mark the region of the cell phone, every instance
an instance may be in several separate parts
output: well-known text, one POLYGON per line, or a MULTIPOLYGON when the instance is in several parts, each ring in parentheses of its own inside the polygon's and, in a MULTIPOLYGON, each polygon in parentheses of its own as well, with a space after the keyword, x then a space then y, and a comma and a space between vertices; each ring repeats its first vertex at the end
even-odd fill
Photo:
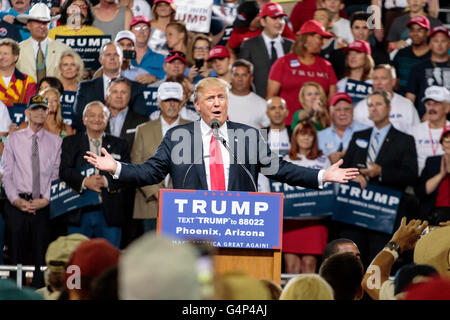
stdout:
POLYGON ((123 50, 123 56, 124 58, 129 60, 136 59, 136 51, 134 50, 123 50))
POLYGON ((195 65, 197 69, 200 69, 204 64, 204 59, 195 59, 195 65))

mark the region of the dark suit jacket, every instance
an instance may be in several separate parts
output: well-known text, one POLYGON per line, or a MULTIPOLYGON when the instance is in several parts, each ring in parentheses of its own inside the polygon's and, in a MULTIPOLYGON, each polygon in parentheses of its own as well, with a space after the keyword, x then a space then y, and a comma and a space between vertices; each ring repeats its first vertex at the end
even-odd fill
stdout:
MULTIPOLYGON (((78 133, 78 134, 64 138, 62 143, 61 162, 59 172, 60 178, 76 191, 80 191, 84 177, 77 169, 89 163, 83 157, 89 149, 89 141, 86 133, 78 133)), ((108 225, 113 226, 120 226, 123 219, 124 206, 123 185, 104 172, 99 172, 108 179, 108 189, 102 187, 102 208, 108 225)), ((117 155, 116 159, 125 162, 130 162, 127 141, 105 134, 102 141, 102 146, 111 154, 117 155)), ((73 210, 73 211, 67 214, 68 222, 74 224, 80 224, 81 215, 86 208, 73 210)))
MULTIPOLYGON (((270 69, 272 65, 270 61, 269 55, 262 35, 257 36, 242 42, 238 57, 250 61, 254 66, 254 82, 257 94, 265 99, 266 95, 268 80, 270 69)), ((294 41, 284 38, 283 37, 282 42, 283 49, 285 54, 289 52, 294 41)))
MULTIPOLYGON (((130 109, 129 109, 125 118, 120 134, 120 138, 121 138, 127 141, 129 149, 129 153, 131 153, 131 149, 135 138, 136 128, 139 125, 148 121, 149 121, 149 117, 134 112, 130 109)), ((105 132, 110 133, 110 127, 108 122, 105 132)))
POLYGON ((438 188, 430 194, 426 194, 426 187, 425 187, 427 180, 438 174, 440 170, 442 155, 427 158, 425 166, 422 172, 419 180, 415 190, 416 195, 420 198, 420 219, 428 219, 431 212, 435 206, 436 199, 438 192, 438 188))
MULTIPOLYGON (((145 163, 138 165, 123 164, 119 179, 124 182, 132 183, 138 186, 152 185, 161 182, 169 172, 173 180, 173 187, 177 189, 194 189, 207 190, 208 188, 203 157, 202 142, 200 126, 200 120, 196 122, 178 126, 168 131, 153 157, 149 158, 145 163), (176 156, 183 155, 187 158, 177 163, 172 162, 172 150, 176 156), (182 184, 186 174, 186 184, 182 184), (186 148, 181 150, 182 146, 186 148)), ((279 165, 267 176, 272 179, 284 182, 294 186, 299 185, 309 188, 318 189, 318 170, 304 168, 280 159, 268 150, 267 145, 257 129, 238 123, 227 121, 228 130, 236 130, 240 129, 248 132, 245 136, 238 133, 228 138, 229 143, 239 161, 248 169, 256 183, 258 174, 262 168, 268 168, 272 164, 279 161, 279 165), (249 144, 251 135, 257 140, 249 144), (258 157, 259 152, 266 155, 258 157)), ((240 165, 232 162, 230 163, 228 191, 254 191, 252 182, 240 165)))
MULTIPOLYGON (((78 88, 74 104, 75 117, 74 124, 78 132, 86 130, 82 122, 82 114, 85 107, 88 103, 97 100, 105 103, 103 79, 102 77, 81 82, 80 81, 78 88)), ((130 109, 142 115, 146 115, 146 105, 143 93, 143 86, 137 82, 131 81, 131 95, 129 105, 130 109)))
MULTIPOLYGON (((418 173, 417 156, 414 139, 413 137, 397 130, 392 126, 387 135, 379 151, 375 162, 382 167, 382 172, 381 177, 376 177, 369 180, 371 184, 393 188, 402 191, 409 185, 414 186, 416 181, 418 173)), ((343 167, 358 167, 358 164, 366 164, 367 154, 370 143, 370 138, 373 127, 362 131, 354 132, 347 151, 344 157, 344 162, 343 167), (366 147, 360 147, 356 142, 358 139, 367 141, 366 147)))

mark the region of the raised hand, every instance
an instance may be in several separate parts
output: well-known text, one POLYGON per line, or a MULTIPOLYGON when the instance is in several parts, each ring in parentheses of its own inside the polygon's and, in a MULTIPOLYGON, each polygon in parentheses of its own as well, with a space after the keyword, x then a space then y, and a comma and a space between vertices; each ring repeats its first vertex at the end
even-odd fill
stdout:
POLYGON ((422 233, 428 225, 428 221, 415 220, 415 219, 410 220, 408 224, 406 224, 406 217, 403 217, 400 226, 394 234, 391 241, 396 242, 400 248, 400 252, 407 250, 413 250, 417 241, 420 237, 422 233))
POLYGON ((102 148, 101 151, 104 156, 99 156, 94 153, 87 151, 85 156, 84 157, 89 163, 99 170, 105 171, 110 173, 113 174, 116 172, 117 166, 116 160, 107 152, 105 148, 102 148))
POLYGON ((328 182, 332 182, 345 183, 349 181, 350 180, 354 179, 358 176, 359 172, 357 168, 348 168, 344 169, 339 167, 343 164, 343 162, 342 158, 340 160, 325 170, 324 174, 323 175, 323 183, 328 182))

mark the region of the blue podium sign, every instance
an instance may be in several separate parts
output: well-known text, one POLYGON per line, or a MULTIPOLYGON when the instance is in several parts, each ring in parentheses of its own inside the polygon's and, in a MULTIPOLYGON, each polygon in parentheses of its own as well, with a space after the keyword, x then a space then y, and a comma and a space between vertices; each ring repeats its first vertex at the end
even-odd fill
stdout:
POLYGON ((291 186, 285 183, 272 180, 270 182, 271 192, 282 192, 284 195, 284 205, 283 218, 304 218, 324 216, 330 215, 333 213, 333 209, 335 202, 335 197, 333 184, 329 184, 321 190, 316 190, 295 186, 291 186))
MULTIPOLYGON (((50 219, 53 219, 65 213, 90 205, 94 205, 99 203, 99 195, 97 192, 90 190, 85 190, 81 193, 76 192, 63 181, 60 179, 52 181, 50 197, 50 219)), ((88 165, 80 168, 80 171, 83 176, 89 177, 95 173, 95 170, 92 166, 88 165)))
POLYGON ((159 219, 158 232, 180 241, 195 241, 207 242, 216 247, 227 248, 276 249, 281 249, 283 198, 283 194, 218 191, 192 190, 166 190, 162 189, 160 193, 159 219))
POLYGON ((347 184, 339 184, 339 188, 337 193, 336 200, 335 210, 333 214, 333 220, 342 222, 385 233, 391 234, 393 230, 397 215, 398 208, 402 194, 402 192, 388 188, 368 184, 366 189, 362 190, 358 183, 350 182, 347 184))

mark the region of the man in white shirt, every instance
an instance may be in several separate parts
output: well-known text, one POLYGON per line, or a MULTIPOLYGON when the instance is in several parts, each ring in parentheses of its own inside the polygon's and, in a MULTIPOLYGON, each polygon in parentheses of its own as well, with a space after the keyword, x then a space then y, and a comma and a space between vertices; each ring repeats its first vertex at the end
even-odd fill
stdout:
MULTIPOLYGON (((393 66, 386 64, 382 64, 375 67, 372 78, 373 80, 373 91, 385 91, 389 93, 391 98, 391 102, 390 123, 398 130, 407 133, 411 127, 419 124, 420 120, 416 109, 411 101, 398 94, 393 91, 396 83, 396 74, 395 69, 393 66)), ((374 126, 373 122, 369 119, 369 114, 367 100, 367 98, 357 104, 354 110, 354 119, 368 126, 372 127, 374 126)))
POLYGON ((421 100, 425 104, 428 120, 418 124, 410 129, 409 134, 413 136, 415 140, 418 159, 419 174, 421 173, 425 165, 427 157, 435 156, 444 154, 440 142, 440 138, 445 127, 450 126, 450 121, 446 120, 446 117, 450 109, 450 93, 445 87, 431 86, 425 90, 425 97, 421 100))
POLYGON ((253 79, 253 65, 249 62, 242 59, 238 59, 232 64, 231 71, 231 91, 229 94, 229 105, 228 114, 229 120, 239 122, 259 129, 267 126, 271 123, 266 114, 266 101, 250 90, 253 79))

